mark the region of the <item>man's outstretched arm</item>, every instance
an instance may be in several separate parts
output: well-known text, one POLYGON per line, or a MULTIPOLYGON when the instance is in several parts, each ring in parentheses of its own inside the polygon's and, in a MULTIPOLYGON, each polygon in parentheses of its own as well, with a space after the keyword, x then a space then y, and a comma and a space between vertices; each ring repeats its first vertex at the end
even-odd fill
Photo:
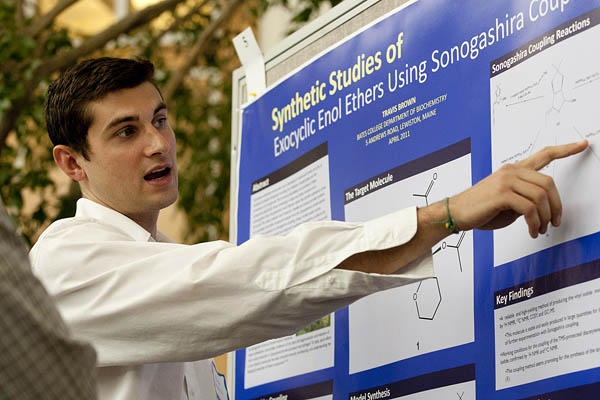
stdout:
MULTIPOLYGON (((448 199, 448 205, 457 228, 461 230, 482 229, 498 229, 509 225, 523 214, 529 229, 530 236, 534 238, 546 232, 548 224, 560 226, 562 214, 562 205, 559 194, 552 178, 538 171, 554 160, 580 153, 587 148, 589 142, 585 141, 546 148, 515 164, 507 164, 470 188, 448 199)), ((390 274, 396 272, 399 265, 406 265, 430 251, 433 246, 451 233, 441 221, 447 220, 448 216, 445 201, 441 201, 417 210, 417 232, 411 240, 403 245, 384 250, 372 251, 355 254, 339 264, 337 268, 374 273, 390 274)))

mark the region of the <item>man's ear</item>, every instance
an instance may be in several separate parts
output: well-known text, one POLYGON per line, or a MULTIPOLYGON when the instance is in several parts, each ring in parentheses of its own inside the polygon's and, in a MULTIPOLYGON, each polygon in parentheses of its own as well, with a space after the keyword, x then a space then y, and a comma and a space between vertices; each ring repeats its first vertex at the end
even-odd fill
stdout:
POLYGON ((75 181, 79 182, 85 179, 86 175, 85 171, 78 160, 81 160, 82 156, 70 147, 65 145, 58 145, 53 148, 53 156, 56 163, 63 171, 68 176, 75 181))

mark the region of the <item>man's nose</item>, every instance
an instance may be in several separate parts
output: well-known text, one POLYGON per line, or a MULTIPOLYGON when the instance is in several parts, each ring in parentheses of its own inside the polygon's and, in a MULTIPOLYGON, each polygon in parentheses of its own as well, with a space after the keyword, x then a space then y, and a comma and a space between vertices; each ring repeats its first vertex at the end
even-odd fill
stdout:
POLYGON ((167 136, 168 132, 162 132, 152 125, 150 125, 146 130, 147 138, 146 155, 151 156, 158 154, 162 154, 168 152, 170 145, 170 143, 167 136))

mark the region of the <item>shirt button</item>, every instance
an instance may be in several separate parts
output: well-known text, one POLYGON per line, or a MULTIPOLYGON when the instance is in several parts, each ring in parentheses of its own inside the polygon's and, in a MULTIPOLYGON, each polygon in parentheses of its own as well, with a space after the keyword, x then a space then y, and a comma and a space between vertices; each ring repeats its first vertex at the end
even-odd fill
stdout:
POLYGON ((328 276, 328 283, 330 284, 334 284, 336 280, 335 278, 330 276, 329 278, 328 276))

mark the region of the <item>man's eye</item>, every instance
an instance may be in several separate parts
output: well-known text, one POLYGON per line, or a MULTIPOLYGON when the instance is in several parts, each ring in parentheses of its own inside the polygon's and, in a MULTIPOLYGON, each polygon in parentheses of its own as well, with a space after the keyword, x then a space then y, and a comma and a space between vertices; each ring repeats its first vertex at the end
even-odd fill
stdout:
POLYGON ((117 136, 122 137, 127 137, 131 136, 134 132, 134 129, 130 127, 126 127, 117 133, 117 136))
POLYGON ((154 126, 158 128, 165 126, 167 122, 167 118, 166 117, 162 117, 157 119, 156 119, 154 123, 154 126))

